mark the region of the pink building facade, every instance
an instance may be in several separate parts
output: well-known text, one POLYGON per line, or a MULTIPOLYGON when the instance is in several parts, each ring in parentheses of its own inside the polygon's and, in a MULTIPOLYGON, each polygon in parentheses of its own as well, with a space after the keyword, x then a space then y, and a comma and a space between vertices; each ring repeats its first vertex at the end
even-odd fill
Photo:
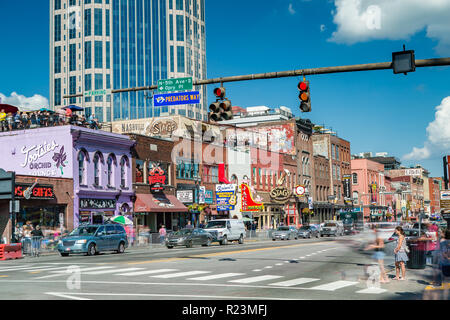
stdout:
POLYGON ((384 167, 382 164, 366 159, 351 159, 352 183, 352 189, 355 211, 364 213, 364 219, 366 222, 375 221, 387 221, 391 220, 393 216, 392 205, 392 195, 386 194, 391 192, 390 180, 385 178, 384 171, 384 167))

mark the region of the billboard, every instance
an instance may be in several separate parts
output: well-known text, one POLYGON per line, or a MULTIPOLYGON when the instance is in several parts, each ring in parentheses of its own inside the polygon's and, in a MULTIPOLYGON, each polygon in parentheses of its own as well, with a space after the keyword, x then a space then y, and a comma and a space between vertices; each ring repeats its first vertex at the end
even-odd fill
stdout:
POLYGON ((232 184, 220 184, 216 185, 216 197, 217 211, 229 211, 234 210, 234 208, 236 204, 236 186, 232 184))

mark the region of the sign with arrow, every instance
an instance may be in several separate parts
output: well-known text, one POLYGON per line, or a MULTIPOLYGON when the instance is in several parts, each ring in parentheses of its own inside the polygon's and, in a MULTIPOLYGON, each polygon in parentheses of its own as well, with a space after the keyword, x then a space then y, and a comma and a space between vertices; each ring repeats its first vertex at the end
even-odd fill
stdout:
POLYGON ((155 95, 154 98, 154 107, 163 106, 181 105, 188 104, 200 104, 200 95, 199 91, 191 91, 193 92, 174 93, 155 95))
POLYGON ((193 89, 193 79, 194 78, 191 77, 187 78, 169 79, 159 80, 158 83, 158 90, 161 94, 162 93, 181 91, 189 91, 193 89))

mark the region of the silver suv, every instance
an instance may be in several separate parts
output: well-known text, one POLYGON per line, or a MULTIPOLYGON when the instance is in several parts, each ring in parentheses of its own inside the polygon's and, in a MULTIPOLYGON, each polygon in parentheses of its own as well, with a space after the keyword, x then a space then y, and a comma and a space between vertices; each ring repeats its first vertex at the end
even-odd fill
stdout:
POLYGON ((327 221, 329 222, 325 222, 320 233, 321 237, 325 236, 323 235, 332 236, 330 235, 337 236, 342 236, 344 233, 344 228, 342 222, 338 221, 327 221))

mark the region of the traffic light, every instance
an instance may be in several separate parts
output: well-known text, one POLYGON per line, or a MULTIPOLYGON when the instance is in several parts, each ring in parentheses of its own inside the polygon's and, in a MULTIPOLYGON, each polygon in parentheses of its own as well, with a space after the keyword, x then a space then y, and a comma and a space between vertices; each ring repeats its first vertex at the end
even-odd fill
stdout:
POLYGON ((304 80, 298 84, 298 88, 300 91, 299 98, 301 102, 300 109, 303 112, 311 112, 311 107, 310 90, 309 81, 304 80))
POLYGON ((216 102, 211 104, 209 107, 210 111, 209 115, 209 119, 216 122, 224 120, 229 120, 233 119, 232 107, 232 103, 226 97, 226 90, 223 86, 218 88, 215 88, 213 92, 216 97, 216 102))

